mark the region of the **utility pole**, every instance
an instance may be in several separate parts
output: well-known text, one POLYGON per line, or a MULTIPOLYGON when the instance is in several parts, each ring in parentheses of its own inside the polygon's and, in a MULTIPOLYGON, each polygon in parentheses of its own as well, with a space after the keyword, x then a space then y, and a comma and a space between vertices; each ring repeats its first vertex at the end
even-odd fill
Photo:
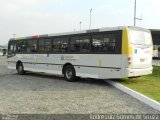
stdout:
POLYGON ((81 26, 82 22, 80 20, 80 29, 81 31, 81 26))
POLYGON ((16 38, 16 34, 14 32, 13 34, 13 38, 16 38))
POLYGON ((136 26, 136 20, 142 20, 142 15, 141 18, 137 18, 136 15, 137 9, 136 11, 137 7, 137 1, 135 0, 134 11, 134 26, 136 26))
POLYGON ((136 26, 136 3, 137 5, 136 1, 137 0, 135 0, 134 11, 134 26, 136 26))
POLYGON ((91 7, 90 12, 90 20, 89 29, 91 29, 92 17, 92 13, 93 9, 91 7))

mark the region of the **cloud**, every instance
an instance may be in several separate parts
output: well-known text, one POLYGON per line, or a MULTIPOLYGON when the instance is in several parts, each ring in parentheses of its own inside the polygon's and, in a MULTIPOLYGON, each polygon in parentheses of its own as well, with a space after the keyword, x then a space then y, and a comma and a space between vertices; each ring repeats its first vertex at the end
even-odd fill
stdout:
MULTIPOLYGON (((89 11, 91 7, 93 9, 92 16, 92 28, 96 28, 110 26, 133 25, 133 16, 134 0, 77 0, 0 0, 0 29, 1 33, 0 38, 0 44, 6 44, 9 38, 13 37, 13 32, 18 36, 25 36, 37 34, 44 34, 49 33, 60 32, 73 31, 74 29, 79 30, 80 27, 79 22, 82 21, 82 29, 88 29, 89 25, 89 11)), ((160 4, 160 0, 137 0, 137 17, 140 17, 143 13, 143 21, 137 21, 137 25, 148 28, 160 28, 159 20, 160 22, 160 16, 159 12, 160 10, 159 6, 160 4)))
POLYGON ((14 35, 12 34, 16 34, 16 36, 25 36, 37 34, 42 34, 56 32, 72 30, 75 29, 70 27, 70 23, 74 23, 74 21, 78 21, 71 15, 73 14, 57 14, 59 13, 55 10, 56 11, 51 11, 44 9, 51 5, 51 2, 55 6, 59 4, 61 5, 62 3, 57 0, 46 0, 46 2, 43 0, 12 0, 14 1, 8 0, 0 0, 0 20, 1 18, 0 27, 1 25, 0 30, 2 35, 0 37, 0 43, 4 44, 14 35))

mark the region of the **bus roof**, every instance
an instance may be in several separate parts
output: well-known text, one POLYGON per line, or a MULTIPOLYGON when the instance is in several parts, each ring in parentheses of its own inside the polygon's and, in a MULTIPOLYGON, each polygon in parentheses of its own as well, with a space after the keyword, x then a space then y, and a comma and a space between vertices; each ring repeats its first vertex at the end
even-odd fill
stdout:
POLYGON ((100 32, 111 31, 124 30, 126 28, 130 28, 137 29, 146 30, 146 29, 138 27, 128 26, 121 26, 117 27, 105 27, 97 29, 93 29, 80 31, 69 32, 59 33, 47 34, 41 35, 37 35, 25 37, 19 37, 9 39, 11 40, 22 40, 31 39, 36 38, 34 39, 39 38, 44 38, 58 36, 74 35, 78 34, 91 33, 100 32))
POLYGON ((93 29, 88 30, 78 31, 71 32, 59 33, 49 34, 48 36, 52 37, 53 36, 57 36, 70 35, 78 34, 89 33, 99 32, 108 31, 112 31, 121 30, 126 27, 103 27, 105 28, 93 29))

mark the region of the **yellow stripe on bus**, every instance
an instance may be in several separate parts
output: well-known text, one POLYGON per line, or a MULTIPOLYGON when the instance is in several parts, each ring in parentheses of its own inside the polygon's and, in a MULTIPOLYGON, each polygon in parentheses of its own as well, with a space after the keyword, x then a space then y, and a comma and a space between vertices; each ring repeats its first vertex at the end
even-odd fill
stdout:
POLYGON ((127 28, 123 30, 122 35, 122 54, 125 55, 132 55, 133 51, 133 50, 129 42, 129 33, 127 28))
POLYGON ((16 40, 21 40, 25 39, 25 37, 17 37, 16 40))
POLYGON ((103 59, 99 59, 98 61, 98 65, 101 67, 102 67, 102 63, 103 65, 102 60, 103 59))

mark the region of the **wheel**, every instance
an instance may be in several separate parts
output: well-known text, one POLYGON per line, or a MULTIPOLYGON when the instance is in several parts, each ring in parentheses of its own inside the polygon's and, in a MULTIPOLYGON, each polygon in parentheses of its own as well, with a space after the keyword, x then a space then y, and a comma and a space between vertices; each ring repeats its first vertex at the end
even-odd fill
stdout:
POLYGON ((17 67, 17 71, 19 75, 23 75, 25 73, 24 68, 22 64, 23 63, 18 63, 17 67))
POLYGON ((140 77, 142 76, 138 76, 134 77, 129 77, 129 79, 141 78, 140 77))
POLYGON ((71 82, 75 82, 76 80, 76 75, 74 67, 70 65, 69 65, 65 67, 64 70, 64 76, 67 81, 71 82))

